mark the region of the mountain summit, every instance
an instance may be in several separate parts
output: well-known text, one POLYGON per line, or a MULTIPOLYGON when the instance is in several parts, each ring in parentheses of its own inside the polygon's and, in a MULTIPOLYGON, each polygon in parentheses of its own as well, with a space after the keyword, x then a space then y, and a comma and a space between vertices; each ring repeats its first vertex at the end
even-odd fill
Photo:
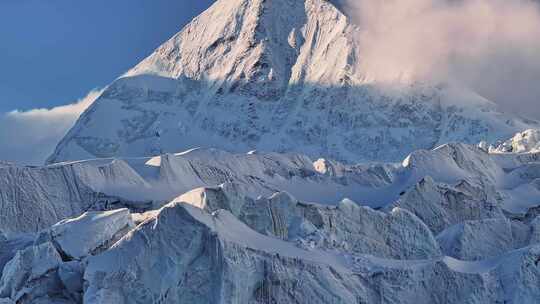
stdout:
POLYGON ((372 161, 397 161, 416 149, 429 149, 451 140, 472 143, 497 140, 534 126, 534 122, 525 122, 500 113, 493 103, 471 92, 446 85, 432 85, 420 82, 392 84, 378 82, 362 71, 358 40, 359 29, 332 3, 322 0, 220 0, 199 16, 142 62, 111 84, 97 100, 80 118, 49 159, 48 163, 98 157, 130 157, 180 151, 196 147, 215 147, 235 152, 255 150, 304 153, 312 157, 326 157, 348 162, 372 161))
POLYGON ((215 304, 236 303, 262 304, 275 303, 324 304, 333 303, 433 304, 540 303, 540 129, 529 129, 535 124, 500 113, 495 104, 469 91, 450 85, 434 85, 427 82, 381 82, 364 72, 358 37, 361 31, 330 2, 321 0, 220 0, 149 57, 110 85, 81 117, 48 161, 54 163, 39 168, 0 163, 0 304, 105 303, 215 304), (495 146, 486 145, 515 131, 521 132, 495 146), (349 164, 370 160, 374 163, 349 164))

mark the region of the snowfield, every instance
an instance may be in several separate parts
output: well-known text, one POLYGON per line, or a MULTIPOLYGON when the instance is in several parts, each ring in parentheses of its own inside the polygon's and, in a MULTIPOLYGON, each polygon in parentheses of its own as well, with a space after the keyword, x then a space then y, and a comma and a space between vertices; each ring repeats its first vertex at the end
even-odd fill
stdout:
POLYGON ((148 158, 102 159, 60 163, 37 168, 6 166, 0 173, 2 192, 0 255, 0 296, 10 303, 301 303, 535 303, 539 300, 540 267, 540 228, 538 182, 540 154, 536 152, 489 152, 479 147, 465 144, 448 144, 435 149, 412 152, 402 163, 349 165, 326 159, 312 160, 305 155, 252 152, 245 154, 235 154, 213 149, 200 149, 148 158), (22 216, 13 217, 13 206, 22 216))
POLYGON ((428 81, 382 83, 363 73, 358 38, 360 31, 341 11, 325 0, 220 0, 199 16, 147 58, 112 83, 82 116, 49 159, 49 163, 93 158, 150 156, 187 150, 195 147, 216 148, 242 153, 253 150, 296 153, 354 163, 369 161, 399 161, 415 150, 430 149, 449 142, 477 143, 481 141, 493 142, 506 139, 523 130, 540 127, 537 122, 520 119, 500 112, 495 104, 468 90, 451 84, 432 84, 428 81))
POLYGON ((142 62, 111 84, 81 117, 44 166, 32 167, 0 163, 0 304, 73 304, 201 303, 216 304, 348 303, 353 304, 382 303, 528 304, 540 302, 540 131, 538 123, 501 113, 493 103, 465 89, 448 84, 410 83, 382 83, 361 73, 356 26, 328 0, 220 0, 142 62))

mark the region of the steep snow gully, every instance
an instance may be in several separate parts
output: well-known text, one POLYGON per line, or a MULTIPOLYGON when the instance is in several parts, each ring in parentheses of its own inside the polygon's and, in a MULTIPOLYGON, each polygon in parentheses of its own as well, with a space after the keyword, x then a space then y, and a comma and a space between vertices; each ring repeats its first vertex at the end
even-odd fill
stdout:
POLYGON ((332 3, 322 0, 220 0, 142 62, 111 84, 64 138, 45 166, 31 167, 0 163, 0 304, 145 303, 267 304, 272 303, 427 303, 540 303, 540 133, 538 123, 502 114, 493 103, 467 90, 447 85, 380 83, 361 73, 355 26, 332 3))

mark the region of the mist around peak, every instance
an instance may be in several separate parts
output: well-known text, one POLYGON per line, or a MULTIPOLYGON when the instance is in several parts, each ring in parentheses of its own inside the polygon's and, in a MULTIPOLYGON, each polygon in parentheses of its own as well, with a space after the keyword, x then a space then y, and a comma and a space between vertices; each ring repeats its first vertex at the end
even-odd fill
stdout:
POLYGON ((498 103, 505 110, 536 119, 540 118, 540 108, 538 104, 540 97, 540 89, 537 84, 540 74, 540 7, 537 2, 529 0, 483 0, 451 1, 419 0, 403 1, 387 0, 383 1, 371 0, 358 1, 350 0, 337 0, 333 2, 359 26, 358 36, 363 70, 367 77, 381 81, 397 80, 404 81, 425 80, 456 83, 470 88, 481 95, 498 103))

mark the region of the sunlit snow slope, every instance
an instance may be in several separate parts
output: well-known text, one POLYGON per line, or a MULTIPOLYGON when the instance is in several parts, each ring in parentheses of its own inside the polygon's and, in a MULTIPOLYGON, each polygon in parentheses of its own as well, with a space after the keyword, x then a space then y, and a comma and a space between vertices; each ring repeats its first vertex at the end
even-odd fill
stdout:
POLYGON ((447 85, 431 85, 427 82, 401 83, 381 83, 367 75, 359 68, 363 58, 358 46, 358 30, 349 19, 328 1, 318 0, 291 1, 287 0, 220 0, 143 61, 110 85, 96 102, 82 116, 75 126, 57 147, 49 162, 104 157, 138 157, 185 150, 195 147, 219 148, 235 152, 246 152, 252 150, 298 152, 313 157, 325 157, 347 162, 370 161, 398 161, 414 150, 433 148, 441 144, 454 141, 473 143, 483 140, 492 142, 536 125, 498 112, 495 104, 469 91, 447 85))
POLYGON ((60 143, 46 166, 32 167, 0 163, 0 304, 151 303, 251 304, 288 303, 489 304, 493 303, 526 304, 540 302, 540 134, 535 122, 516 119, 499 112, 493 103, 464 89, 445 84, 413 83, 382 83, 362 72, 356 27, 330 2, 322 0, 220 0, 154 53, 109 86, 60 143))
POLYGON ((536 151, 502 153, 503 145, 489 149, 465 144, 447 144, 432 150, 416 150, 399 164, 348 165, 328 159, 312 160, 305 155, 268 153, 234 154, 214 149, 199 149, 147 158, 102 159, 60 163, 43 167, 0 166, 0 303, 323 303, 536 303, 539 298, 540 270, 540 154, 536 151))

